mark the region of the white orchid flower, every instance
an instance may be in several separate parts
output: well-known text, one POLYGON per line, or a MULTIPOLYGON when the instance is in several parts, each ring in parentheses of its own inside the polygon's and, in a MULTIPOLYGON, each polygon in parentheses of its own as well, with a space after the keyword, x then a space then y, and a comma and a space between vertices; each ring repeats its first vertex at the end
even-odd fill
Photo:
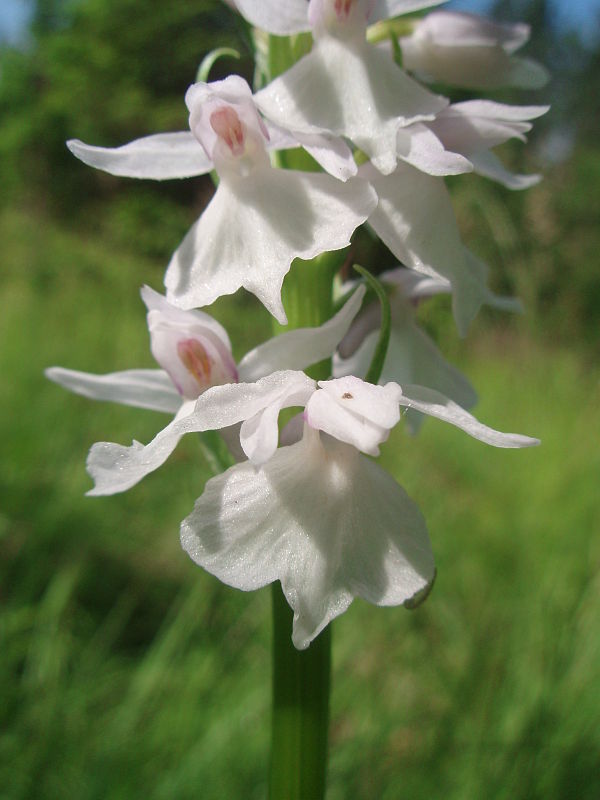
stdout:
POLYGON ((313 0, 309 2, 305 0, 235 0, 231 5, 252 24, 276 35, 287 35, 311 31, 323 24, 335 26, 354 14, 359 13, 365 16, 371 24, 375 22, 437 5, 446 0, 368 0, 362 3, 355 0, 313 0))
POLYGON ((539 445, 538 439, 518 434, 500 432, 485 425, 464 409, 441 393, 424 386, 408 384, 401 386, 392 381, 383 386, 373 386, 354 376, 347 376, 317 383, 324 394, 311 395, 306 407, 305 418, 309 426, 325 431, 371 455, 378 455, 378 445, 387 439, 390 430, 399 420, 399 414, 392 410, 397 406, 416 410, 454 425, 478 440, 496 447, 505 448, 519 448, 539 445))
POLYGON ((430 277, 449 281, 452 288, 453 311, 459 334, 463 337, 482 304, 487 304, 506 310, 520 310, 520 304, 515 299, 496 296, 487 285, 488 267, 465 247, 460 237, 449 193, 442 178, 428 175, 406 163, 400 162, 392 175, 382 175, 370 164, 363 165, 358 172, 374 185, 379 198, 378 206, 369 218, 369 224, 398 260, 406 266, 430 277))
POLYGON ((400 41, 404 67, 416 73, 419 78, 467 88, 480 89, 492 89, 511 86, 519 88, 534 89, 542 87, 548 80, 548 71, 535 60, 512 55, 529 40, 530 27, 524 23, 510 24, 494 22, 473 14, 441 10, 432 12, 417 22, 410 36, 402 37, 400 41))
MULTIPOLYGON (((421 300, 437 294, 451 292, 449 281, 429 277, 409 269, 398 268, 383 273, 377 277, 389 290, 391 317, 390 339, 379 382, 384 383, 395 381, 401 384, 417 384, 430 387, 442 393, 464 408, 471 408, 477 401, 477 394, 466 377, 446 360, 433 341, 417 324, 413 307, 421 300)), ((355 319, 344 339, 340 342, 334 361, 333 374, 337 377, 352 375, 365 377, 372 359, 379 334, 381 315, 379 303, 374 302, 367 305, 355 319)), ((422 414, 412 409, 407 411, 404 418, 411 432, 416 433, 424 418, 422 414)))
MULTIPOLYGON (((155 180, 180 179, 201 176, 211 171, 215 166, 212 157, 192 131, 184 131, 149 135, 115 148, 101 147, 87 144, 77 139, 67 140, 67 147, 79 159, 86 164, 116 176, 155 180)), ((350 149, 338 137, 313 135, 296 137, 285 127, 278 126, 257 116, 251 102, 251 93, 246 82, 237 75, 231 75, 223 81, 207 84, 217 91, 220 87, 224 98, 229 100, 254 126, 256 122, 265 138, 264 144, 268 152, 302 147, 309 152, 326 171, 343 181, 357 173, 350 149)), ((209 140, 216 143, 208 130, 209 140)), ((198 87, 206 84, 194 84, 198 87)))
POLYGON ((185 311, 172 306, 158 293, 145 286, 141 294, 147 306, 152 352, 162 369, 131 370, 103 375, 97 375, 56 367, 46 370, 47 377, 72 391, 93 399, 104 400, 175 414, 173 421, 146 447, 135 441, 129 448, 109 443, 100 443, 93 446, 88 457, 88 470, 96 482, 91 495, 113 494, 128 489, 164 462, 175 448, 181 436, 188 432, 225 428, 245 421, 239 437, 243 453, 259 462, 264 451, 267 459, 277 445, 276 417, 279 409, 288 405, 302 405, 307 386, 311 391, 314 383, 300 373, 293 385, 285 384, 282 389, 276 377, 282 369, 299 370, 331 356, 359 309, 365 291, 361 287, 334 317, 320 327, 296 329, 269 340, 250 351, 236 365, 232 357, 228 336, 220 324, 201 311, 185 311), (269 425, 269 415, 260 415, 267 406, 275 410, 275 427, 269 425), (204 398, 200 413, 196 413, 198 398, 204 398), (229 392, 226 386, 237 385, 244 387, 229 392), (261 436, 267 429, 269 436, 261 436))
POLYGON ((506 169, 500 159, 490 150, 514 137, 526 142, 526 134, 533 127, 529 120, 537 118, 548 111, 549 106, 515 106, 498 103, 487 100, 473 100, 454 104, 445 109, 432 121, 426 125, 436 136, 447 150, 462 154, 471 162, 476 173, 497 181, 510 189, 523 189, 537 184, 542 177, 538 175, 523 175, 512 173, 506 169))
MULTIPOLYGON (((374 455, 400 417, 399 406, 412 407, 450 422, 483 441, 502 447, 520 447, 538 444, 536 439, 491 430, 439 393, 421 387, 373 386, 353 377, 319 382, 306 401, 304 434, 300 442, 280 448, 257 470, 251 462, 239 463, 210 481, 181 527, 181 544, 192 560, 227 584, 242 590, 255 590, 278 579, 294 615, 292 640, 297 648, 304 649, 332 619, 344 612, 357 595, 379 606, 400 605, 431 585, 434 575, 434 564, 425 523, 417 507, 392 477, 360 452, 374 455)), ((288 372, 285 379, 295 383, 297 375, 288 372)))
POLYGON ((415 123, 398 129, 396 143, 396 151, 397 159, 404 162, 429 175, 442 176, 461 174, 473 171, 473 165, 470 159, 457 151, 453 151, 447 147, 432 127, 435 120, 427 123, 415 123))
POLYGON ((386 174, 393 171, 397 160, 397 133, 400 128, 434 118, 448 103, 447 99, 430 93, 406 75, 389 54, 366 40, 366 24, 389 16, 422 7, 432 3, 358 0, 318 0, 277 3, 237 2, 238 10, 250 21, 274 33, 284 33, 312 29, 314 41, 313 50, 256 94, 255 101, 267 118, 299 135, 331 135, 345 137, 367 154, 377 169, 386 174))
MULTIPOLYGON (((188 89, 186 100, 190 113, 190 133, 165 134, 136 141, 115 150, 93 148, 78 142, 69 142, 70 149, 83 161, 116 174, 158 178, 187 176, 208 171, 214 166, 221 179, 216 193, 200 218, 193 226, 171 258, 165 277, 168 300, 185 309, 210 304, 220 296, 233 293, 242 286, 256 295, 270 312, 284 325, 287 321, 281 298, 281 286, 294 258, 310 259, 323 252, 340 249, 348 245, 353 230, 366 219, 378 201, 373 190, 362 178, 350 178, 345 184, 326 174, 272 169, 268 155, 269 131, 258 113, 248 84, 238 76, 230 76, 223 81, 210 84, 196 83, 188 89)), ((338 159, 337 145, 327 148, 325 138, 313 136, 310 141, 321 154, 327 153, 336 161, 351 157, 349 151, 338 159)), ((273 136, 281 146, 292 146, 285 132, 275 131, 273 136)))

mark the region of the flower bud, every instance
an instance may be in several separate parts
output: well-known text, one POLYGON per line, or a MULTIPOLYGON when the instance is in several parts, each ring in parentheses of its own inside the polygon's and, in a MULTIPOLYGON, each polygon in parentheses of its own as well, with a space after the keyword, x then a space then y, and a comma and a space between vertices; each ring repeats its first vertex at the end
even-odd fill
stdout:
POLYGON ((179 393, 187 400, 195 399, 211 386, 237 382, 238 375, 228 336, 223 327, 208 315, 200 311, 184 311, 173 306, 162 296, 148 287, 143 287, 142 296, 148 308, 148 324, 151 340, 151 351, 157 362, 169 375, 179 393))
POLYGON ((490 89, 511 86, 523 88, 539 88, 546 83, 548 76, 546 70, 538 63, 530 59, 516 57, 512 54, 529 39, 529 26, 522 24, 504 24, 492 22, 476 15, 459 12, 437 11, 429 14, 417 23, 411 35, 400 39, 404 67, 415 72, 422 78, 462 87, 490 89))
POLYGON ((186 94, 186 103, 190 112, 189 122, 192 133, 200 143, 218 171, 226 170, 241 173, 248 173, 253 167, 268 164, 268 157, 265 149, 269 134, 254 104, 251 91, 245 80, 235 75, 224 80, 211 83, 197 83, 190 86, 186 94))

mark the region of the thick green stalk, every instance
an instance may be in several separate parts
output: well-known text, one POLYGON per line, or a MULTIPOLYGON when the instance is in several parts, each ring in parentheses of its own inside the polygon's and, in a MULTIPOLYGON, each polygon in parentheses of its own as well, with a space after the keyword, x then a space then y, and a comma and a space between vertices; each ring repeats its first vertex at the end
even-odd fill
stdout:
POLYGON ((272 585, 273 619, 273 692, 272 739, 269 790, 269 800, 322 800, 325 795, 328 733, 331 643, 330 625, 303 651, 296 650, 291 641, 292 613, 278 583, 272 585))
MULTIPOLYGON (((328 320, 334 313, 332 294, 333 277, 343 262, 346 250, 324 253, 309 261, 297 259, 292 263, 292 267, 283 284, 282 297, 288 320, 288 326, 281 326, 274 320, 274 334, 301 327, 316 326, 328 320)), ((319 379, 330 377, 330 371, 323 368, 318 376, 309 370, 310 374, 319 379)))
MULTIPOLYGON (((325 795, 328 731, 331 646, 331 624, 315 639, 307 650, 299 651, 293 646, 291 638, 293 614, 278 584, 272 586, 273 618, 273 654, 272 735, 269 792, 269 800, 323 800, 325 795)), ((284 285, 283 297, 289 323, 286 329, 318 325, 330 318, 333 312, 332 289, 333 274, 343 258, 343 253, 323 254, 310 262, 295 261, 284 285)), ((317 379, 330 377, 331 363, 327 361, 314 366, 309 373, 317 379)))

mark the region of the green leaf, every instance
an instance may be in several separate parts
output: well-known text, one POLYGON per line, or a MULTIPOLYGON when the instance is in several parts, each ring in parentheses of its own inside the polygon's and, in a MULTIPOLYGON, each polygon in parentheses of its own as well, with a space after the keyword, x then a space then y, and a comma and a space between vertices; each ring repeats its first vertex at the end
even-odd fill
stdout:
POLYGON ((376 293, 381 305, 381 324, 379 336, 375 350, 369 368, 365 377, 365 381, 376 385, 381 375, 389 343, 391 323, 391 314, 389 300, 382 284, 370 273, 365 269, 358 265, 354 265, 354 269, 362 276, 367 283, 370 289, 376 293))
POLYGON ((209 77, 210 72, 215 62, 222 57, 229 57, 237 59, 240 59, 240 53, 235 49, 228 47, 220 47, 209 52, 202 61, 198 69, 196 77, 196 81, 201 82, 207 82, 209 77))

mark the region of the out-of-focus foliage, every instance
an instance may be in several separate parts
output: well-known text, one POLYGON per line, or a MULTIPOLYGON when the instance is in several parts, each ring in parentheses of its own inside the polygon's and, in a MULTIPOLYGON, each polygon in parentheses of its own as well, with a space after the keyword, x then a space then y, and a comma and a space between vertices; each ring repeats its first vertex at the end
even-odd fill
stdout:
MULTIPOLYGON (((148 442, 168 419, 164 414, 78 398, 44 379, 42 369, 53 363, 99 372, 152 365, 142 303, 134 288, 147 281, 159 287, 163 268, 70 228, 6 210, 0 216, 0 233, 6 258, 1 289, 0 408, 0 644, 0 795, 3 800, 215 800, 264 799, 269 725, 269 589, 247 593, 231 590, 194 565, 179 547, 178 522, 189 513, 210 472, 194 436, 185 437, 165 466, 123 495, 86 499, 85 454, 93 441, 148 442)), ((597 494, 598 365, 586 363, 577 349, 560 347, 549 334, 543 346, 477 320, 458 361, 482 395, 476 414, 489 424, 541 436, 543 446, 522 452, 489 448, 432 419, 415 438, 398 427, 384 447, 383 462, 425 511, 440 576, 429 600, 416 611, 376 608, 359 600, 335 623, 329 800, 597 800, 600 794, 597 754, 600 748, 599 513, 597 494)), ((242 351, 267 337, 270 323, 257 303, 240 294, 219 299, 216 313, 242 351)))
MULTIPOLYGON (((5 48, 0 52, 0 178, 4 203, 24 200, 34 209, 77 218, 88 223, 93 219, 123 242, 134 241, 137 252, 165 257, 185 230, 198 182, 169 182, 160 186, 150 182, 121 181, 81 166, 66 149, 65 140, 76 137, 95 144, 114 146, 154 132, 186 129, 188 113, 182 98, 206 52, 218 45, 232 45, 246 55, 246 61, 235 62, 236 69, 250 68, 250 56, 243 22, 219 0, 164 2, 160 0, 77 0, 37 0, 29 43, 23 49, 5 48)), ((211 77, 220 77, 232 64, 217 62, 211 77)))
MULTIPOLYGON (((529 335, 538 335, 542 341, 550 338, 572 345, 592 348, 597 352, 600 346, 597 333, 600 322, 600 235, 597 210, 600 206, 600 148, 583 144, 575 149, 569 159, 550 168, 539 186, 526 192, 517 193, 497 187, 482 179, 470 176, 453 182, 453 194, 462 230, 471 247, 493 267, 493 280, 498 291, 517 294, 523 302, 525 314, 510 319, 510 324, 525 328, 529 335)), ((499 316, 498 312, 487 311, 487 315, 499 316)))
POLYGON ((547 66, 551 74, 551 81, 541 90, 529 93, 530 97, 517 90, 503 93, 507 101, 517 104, 527 102, 546 103, 552 106, 551 113, 537 121, 535 127, 537 133, 534 138, 553 132, 554 145, 550 149, 549 156, 559 155, 564 158, 567 152, 567 138, 572 146, 576 136, 578 141, 591 143, 594 136, 596 143, 600 127, 600 9, 595 14, 589 13, 590 34, 585 44, 572 26, 567 26, 567 13, 559 14, 557 0, 496 0, 493 9, 493 15, 500 20, 511 21, 519 20, 531 25, 531 38, 525 49, 527 56, 535 58, 547 66))

